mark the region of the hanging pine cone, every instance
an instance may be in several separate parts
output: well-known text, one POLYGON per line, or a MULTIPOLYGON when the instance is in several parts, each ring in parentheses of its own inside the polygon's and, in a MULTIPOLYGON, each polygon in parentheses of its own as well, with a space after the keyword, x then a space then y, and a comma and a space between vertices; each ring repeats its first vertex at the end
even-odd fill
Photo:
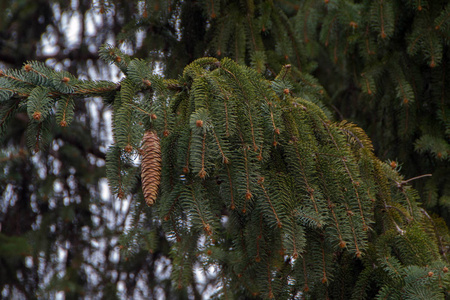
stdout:
POLYGON ((149 206, 153 205, 157 197, 158 189, 161 179, 161 151, 160 146, 159 139, 156 132, 148 130, 144 134, 143 139, 143 143, 141 151, 142 160, 141 165, 141 173, 142 187, 144 195, 144 199, 149 206))

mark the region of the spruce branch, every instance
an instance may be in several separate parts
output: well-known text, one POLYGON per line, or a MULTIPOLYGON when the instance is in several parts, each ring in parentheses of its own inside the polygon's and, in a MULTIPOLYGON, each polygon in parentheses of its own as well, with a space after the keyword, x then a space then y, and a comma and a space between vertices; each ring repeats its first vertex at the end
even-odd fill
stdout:
MULTIPOLYGON (((117 61, 118 54, 110 49, 104 54, 120 65, 127 73, 120 83, 79 81, 65 74, 38 69, 46 78, 32 71, 23 71, 24 77, 33 76, 34 84, 10 84, 11 78, 1 78, 0 87, 27 94, 17 100, 5 90, 0 96, 10 96, 1 112, 2 128, 7 124, 6 120, 26 103, 30 120, 29 143, 31 147, 40 146, 49 135, 50 122, 54 117, 60 125, 68 125, 73 113, 74 99, 83 96, 105 96, 112 105, 113 115, 114 143, 108 151, 106 162, 107 174, 112 191, 122 199, 135 193, 139 168, 134 165, 133 155, 140 142, 142 192, 146 203, 157 207, 151 211, 159 214, 164 233, 172 238, 173 279, 179 289, 193 284, 192 271, 196 263, 204 263, 203 254, 223 268, 223 274, 231 285, 259 295, 278 297, 293 290, 289 277, 303 285, 305 294, 331 290, 339 271, 339 258, 345 257, 353 264, 360 264, 363 257, 378 267, 392 268, 376 259, 378 249, 397 249, 399 240, 406 245, 405 235, 414 233, 411 228, 424 221, 430 227, 428 218, 411 218, 418 210, 416 203, 417 195, 409 189, 400 190, 388 184, 391 177, 401 186, 428 174, 402 181, 396 169, 380 162, 374 155, 371 142, 362 129, 348 122, 333 123, 319 106, 308 100, 297 97, 286 67, 274 81, 268 81, 255 71, 237 64, 228 59, 203 58, 190 64, 178 80, 163 79, 149 71, 147 62, 124 57, 117 61), (291 262, 279 267, 280 254, 291 262)), ((420 244, 406 254, 421 249, 432 252, 432 247, 420 244)), ((138 217, 131 226, 140 226, 138 217)), ((407 265, 399 260, 400 269, 407 265)), ((393 251, 392 260, 396 259, 397 252, 393 251)), ((425 233, 419 230, 421 240, 425 233)))
POLYGON ((448 253, 450 248, 448 245, 444 245, 443 242, 443 238, 439 232, 438 227, 436 223, 432 217, 427 213, 425 209, 421 208, 420 207, 420 212, 427 218, 432 225, 433 226, 433 230, 436 236, 436 240, 438 241, 439 245, 439 249, 444 258, 447 262, 448 264, 449 260, 446 253, 448 253))

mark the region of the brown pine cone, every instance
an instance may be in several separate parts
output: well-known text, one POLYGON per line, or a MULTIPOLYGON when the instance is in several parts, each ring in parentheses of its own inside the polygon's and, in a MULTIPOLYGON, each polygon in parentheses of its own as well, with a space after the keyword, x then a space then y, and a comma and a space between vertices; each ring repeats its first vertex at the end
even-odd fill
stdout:
POLYGON ((142 187, 145 201, 149 206, 153 205, 156 199, 158 192, 159 185, 161 180, 161 152, 159 139, 157 135, 154 131, 149 130, 144 133, 142 147, 140 152, 142 156, 141 169, 141 173, 142 187))

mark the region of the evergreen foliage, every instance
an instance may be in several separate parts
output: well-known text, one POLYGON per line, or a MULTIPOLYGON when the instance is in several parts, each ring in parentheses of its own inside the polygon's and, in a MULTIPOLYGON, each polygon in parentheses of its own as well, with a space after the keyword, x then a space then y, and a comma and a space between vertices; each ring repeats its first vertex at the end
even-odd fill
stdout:
POLYGON ((434 175, 412 183, 419 191, 427 208, 444 217, 450 225, 449 198, 450 175, 448 166, 449 148, 449 68, 450 4, 444 0, 428 1, 382 0, 347 1, 339 0, 268 1, 264 0, 240 1, 172 1, 161 7, 159 0, 145 0, 143 10, 136 15, 137 20, 126 27, 119 41, 133 41, 138 30, 150 33, 144 42, 151 48, 150 56, 162 61, 166 76, 175 77, 188 62, 205 55, 219 58, 228 57, 247 65, 272 78, 280 72, 281 65, 291 64, 295 84, 302 87, 297 95, 314 102, 322 107, 324 103, 335 117, 352 121, 364 128, 374 143, 377 154, 381 159, 395 161, 402 166, 402 172, 410 178, 429 173, 434 175), (182 27, 169 20, 180 20, 182 27))
POLYGON ((134 297, 201 298, 201 289, 222 288, 215 296, 225 298, 265 298, 272 295, 276 298, 402 299, 447 298, 449 236, 444 221, 433 214, 438 212, 449 224, 448 121, 448 62, 449 4, 445 1, 370 0, 240 1, 161 1, 157 0, 69 1, 55 0, 44 2, 26 0, 0 2, 0 63, 17 67, 27 60, 24 69, 0 71, 0 165, 4 171, 0 176, 0 243, 0 289, 2 297, 49 298, 63 292, 65 299, 134 297), (145 129, 157 129, 163 150, 162 186, 155 207, 146 208, 140 186, 138 159, 145 129), (117 39, 118 47, 100 46, 100 57, 118 67, 127 77, 118 83, 76 79, 105 68, 96 54, 100 44, 117 39), (106 151, 103 115, 97 122, 88 96, 103 97, 96 105, 113 110, 114 144, 106 151), (68 36, 67 20, 82 20, 77 47, 68 36), (200 60, 186 68, 192 61, 203 56, 228 57, 252 67, 254 71, 213 59, 200 60), (120 198, 108 201, 99 196, 106 168, 111 190, 120 198), (48 56, 43 46, 50 43, 57 51, 48 56), (352 120, 367 131, 374 148, 362 129, 343 120, 352 120), (206 272, 206 283, 197 278, 199 268, 206 272), (56 72, 46 66, 56 66, 72 72, 56 72), (382 163, 372 155, 372 147, 379 158, 388 164, 382 163), (152 73, 161 68, 164 77, 152 73), (207 276, 211 266, 218 271, 207 276), (266 82, 256 72, 271 80, 266 82))
MULTIPOLYGON (((4 102, 15 101, 16 106, 0 116, 3 121, 11 114, 26 110, 30 118, 27 134, 29 140, 38 142, 29 144, 31 150, 37 151, 50 135, 51 124, 62 115, 54 110, 73 96, 102 96, 113 109, 114 142, 107 154, 108 179, 113 191, 122 199, 136 190, 139 167, 135 162, 145 129, 158 133, 162 152, 161 193, 154 207, 153 225, 160 223, 171 244, 172 272, 171 276, 174 287, 181 289, 193 283, 195 266, 217 266, 221 289, 217 293, 216 297, 231 298, 242 297, 287 299, 291 297, 356 299, 369 298, 416 299, 426 295, 432 299, 443 299, 449 287, 447 260, 449 234, 441 220, 430 217, 417 203, 418 195, 392 165, 382 162, 375 157, 371 142, 362 129, 348 122, 332 122, 314 102, 300 97, 303 89, 293 83, 292 66, 286 65, 272 81, 265 80, 255 69, 242 66, 229 59, 201 58, 188 65, 176 80, 162 78, 151 74, 146 61, 126 57, 115 48, 106 47, 101 50, 103 58, 121 68, 127 76, 117 84, 105 81, 82 81, 64 76, 36 62, 27 62, 22 70, 3 71, 1 89, 12 93, 4 93, 4 102)), ((137 214, 133 230, 124 237, 125 252, 131 250, 144 240, 143 247, 153 251, 159 247, 155 233, 142 237, 137 214)), ((60 122, 53 126, 67 126, 60 122)))
MULTIPOLYGON (((168 299, 176 298, 179 293, 170 287, 169 274, 159 271, 162 266, 169 267, 167 242, 156 226, 150 230, 140 205, 129 205, 129 200, 117 201, 105 190, 106 180, 105 156, 110 142, 109 109, 98 97, 80 101, 80 96, 74 94, 70 97, 53 100, 50 116, 42 121, 43 129, 49 129, 39 146, 43 143, 48 146, 37 153, 27 150, 26 130, 29 120, 27 108, 16 98, 1 102, 0 109, 6 112, 11 109, 15 111, 6 117, 8 125, 3 127, 0 137, 0 224, 1 241, 0 262, 0 299, 54 299, 60 297, 68 299, 113 299, 164 296, 168 299), (142 224, 139 233, 140 241, 153 245, 157 240, 158 250, 152 253, 139 248, 139 243, 134 244, 133 253, 120 253, 119 244, 123 233, 135 234, 136 230, 130 230, 131 219, 136 224, 142 224), (127 254, 134 256, 126 259, 127 254)), ((54 83, 66 88, 67 78, 72 80, 71 73, 77 78, 115 78, 115 71, 98 58, 98 48, 108 40, 112 40, 120 28, 132 18, 134 8, 129 1, 115 2, 116 18, 112 18, 111 10, 105 14, 99 14, 100 8, 89 1, 39 1, 29 0, 21 1, 7 0, 0 2, 0 69, 21 67, 25 61, 38 60, 47 66, 70 71, 53 74, 54 83)), ((147 209, 146 216, 152 217, 147 209)))

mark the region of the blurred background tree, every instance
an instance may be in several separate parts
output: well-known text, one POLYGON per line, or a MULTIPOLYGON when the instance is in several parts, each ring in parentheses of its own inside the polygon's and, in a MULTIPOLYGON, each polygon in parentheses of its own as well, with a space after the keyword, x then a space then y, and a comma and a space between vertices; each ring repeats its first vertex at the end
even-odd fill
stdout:
MULTIPOLYGON (((133 222, 146 224, 147 220, 139 216, 143 206, 139 202, 128 199, 118 201, 109 194, 106 180, 105 165, 106 150, 111 141, 111 111, 102 102, 100 98, 91 98, 86 101, 76 103, 75 114, 69 128, 57 129, 51 133, 52 143, 43 151, 35 155, 26 146, 25 132, 28 116, 23 114, 16 115, 8 128, 0 128, 5 131, 1 140, 0 205, 0 291, 3 299, 23 299, 64 297, 70 299, 102 297, 106 299, 143 297, 154 298, 166 297, 173 298, 169 279, 166 241, 163 235, 154 237, 160 239, 159 248, 149 255, 147 251, 140 251, 138 244, 134 245, 134 253, 127 258, 119 250, 119 240, 133 222)), ((98 58, 98 48, 105 43, 113 43, 124 25, 131 21, 137 12, 136 4, 128 1, 116 2, 114 8, 90 1, 0 1, 0 62, 2 69, 14 67, 20 68, 26 60, 35 59, 55 68, 67 70, 83 79, 119 79, 119 70, 108 65, 98 58)), ((135 45, 130 44, 128 49, 132 50, 135 45)), ((139 235, 148 235, 144 230, 139 235)))
MULTIPOLYGON (((297 94, 323 107, 336 119, 350 119, 364 128, 373 141, 377 155, 410 178, 430 173, 433 177, 410 182, 418 189, 427 208, 444 217, 450 224, 449 123, 449 65, 450 5, 445 1, 351 1, 347 0, 303 1, 158 1, 27 1, 0 2, 0 63, 5 67, 20 68, 25 61, 37 59, 56 69, 67 70, 81 78, 117 80, 121 77, 119 70, 98 60, 98 48, 105 43, 119 46, 125 53, 152 60, 154 70, 170 77, 176 77, 190 61, 203 56, 228 57, 251 66, 269 78, 274 77, 283 64, 291 64, 297 94)), ((143 209, 141 195, 119 201, 105 194, 105 152, 110 141, 110 111, 97 97, 76 106, 74 120, 69 129, 53 131, 51 147, 38 154, 29 153, 24 138, 28 116, 17 115, 3 136, 0 162, 5 171, 0 176, 1 209, 0 282, 3 296, 29 298, 36 294, 54 295, 55 291, 63 291, 65 297, 126 295, 131 296, 165 297, 194 295, 198 297, 209 282, 181 291, 172 291, 169 279, 170 265, 167 242, 156 226, 148 233, 151 211, 143 209), (119 240, 128 241, 143 242, 143 248, 133 247, 134 253, 119 252, 119 240), (134 221, 142 230, 126 231, 134 221), (158 245, 150 255, 145 249, 152 247, 158 245)))

